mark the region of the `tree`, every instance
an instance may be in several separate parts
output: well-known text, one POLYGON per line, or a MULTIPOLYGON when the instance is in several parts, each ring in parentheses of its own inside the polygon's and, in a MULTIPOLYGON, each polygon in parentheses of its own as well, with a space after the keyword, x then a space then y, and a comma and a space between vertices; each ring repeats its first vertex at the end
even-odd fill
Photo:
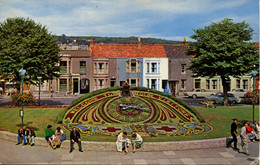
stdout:
POLYGON ((252 39, 253 29, 244 21, 240 23, 233 23, 231 19, 226 18, 219 22, 214 23, 201 29, 194 30, 195 34, 189 37, 197 41, 192 43, 191 43, 189 48, 187 52, 188 55, 192 55, 190 68, 195 76, 200 76, 205 77, 207 76, 211 78, 215 76, 220 76, 222 82, 225 104, 227 101, 227 80, 229 76, 238 77, 242 75, 249 74, 252 69, 258 68, 259 58, 257 52, 257 47, 255 43, 249 42, 252 39))
POLYGON ((59 68, 56 64, 60 61, 59 52, 59 48, 57 44, 54 35, 49 34, 46 27, 36 23, 32 20, 28 18, 9 18, 5 21, 0 23, 0 74, 6 74, 13 75, 13 82, 16 82, 18 90, 20 86, 21 77, 19 75, 19 70, 22 68, 26 70, 26 83, 37 85, 45 80, 50 80, 58 76, 59 68))

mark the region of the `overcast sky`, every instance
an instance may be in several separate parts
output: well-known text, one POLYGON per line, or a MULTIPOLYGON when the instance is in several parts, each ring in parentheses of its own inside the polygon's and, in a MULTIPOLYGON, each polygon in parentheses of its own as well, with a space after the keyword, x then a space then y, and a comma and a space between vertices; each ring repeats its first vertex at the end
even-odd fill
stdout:
POLYGON ((152 37, 173 40, 183 40, 184 37, 188 37, 194 34, 193 29, 202 28, 209 25, 212 22, 220 21, 224 18, 231 18, 235 22, 241 22, 245 20, 254 30, 253 41, 259 41, 259 0, 0 0, 0 22, 4 21, 7 17, 29 17, 43 25, 46 25, 51 33, 57 35, 65 34, 67 36, 98 36, 127 37, 131 36, 146 37, 152 37))

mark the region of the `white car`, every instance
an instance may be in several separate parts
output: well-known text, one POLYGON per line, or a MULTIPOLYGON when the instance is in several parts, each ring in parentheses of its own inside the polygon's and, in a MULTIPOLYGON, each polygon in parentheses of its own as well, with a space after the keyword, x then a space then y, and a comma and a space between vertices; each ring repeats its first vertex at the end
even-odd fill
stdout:
POLYGON ((239 98, 240 97, 244 97, 244 95, 248 92, 243 89, 238 88, 236 89, 232 89, 232 91, 228 93, 232 93, 235 97, 239 98))
POLYGON ((200 97, 213 96, 217 93, 215 92, 206 91, 205 89, 195 89, 190 92, 185 92, 184 95, 190 97, 192 97, 193 99, 197 99, 195 98, 200 97))

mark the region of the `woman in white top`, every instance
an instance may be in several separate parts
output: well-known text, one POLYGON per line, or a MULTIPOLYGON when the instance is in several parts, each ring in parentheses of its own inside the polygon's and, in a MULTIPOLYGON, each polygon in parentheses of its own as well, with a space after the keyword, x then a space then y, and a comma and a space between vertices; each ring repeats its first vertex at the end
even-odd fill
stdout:
POLYGON ((128 144, 127 139, 126 137, 127 133, 128 132, 122 132, 124 133, 120 133, 117 137, 116 145, 117 147, 117 151, 122 152, 123 148, 127 154, 128 151, 127 148, 127 142, 128 144))
POLYGON ((61 145, 62 140, 61 142, 61 137, 64 133, 63 130, 59 127, 58 126, 55 132, 55 135, 52 136, 54 136, 53 141, 53 149, 56 149, 56 147, 60 147, 61 145))
POLYGON ((143 145, 143 140, 141 136, 138 134, 136 133, 131 136, 135 139, 133 141, 132 139, 133 151, 135 154, 136 148, 141 148, 142 143, 143 145))

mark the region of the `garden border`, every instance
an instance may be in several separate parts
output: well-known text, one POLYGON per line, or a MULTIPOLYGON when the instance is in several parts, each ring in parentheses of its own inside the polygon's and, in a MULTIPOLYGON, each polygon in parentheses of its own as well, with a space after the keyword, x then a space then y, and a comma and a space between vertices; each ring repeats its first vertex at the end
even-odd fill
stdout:
MULTIPOLYGON (((143 152, 150 151, 148 152, 155 151, 171 151, 186 150, 199 149, 214 148, 221 147, 225 147, 226 145, 227 140, 231 138, 228 137, 226 138, 211 139, 203 140, 184 141, 172 142, 144 142, 143 146, 137 150, 143 152)), ((116 147, 115 142, 99 142, 83 141, 82 144, 82 148, 86 151, 108 151, 106 152, 116 151, 116 147)), ((4 131, 0 131, 0 139, 6 140, 14 142, 14 146, 17 142, 17 134, 11 133, 4 131)), ((47 147, 47 143, 45 139, 41 137, 36 137, 35 140, 35 145, 38 146, 43 146, 47 147)), ((62 143, 62 148, 65 148, 69 150, 70 147, 69 140, 67 140, 62 143)), ((77 145, 76 148, 77 150, 77 145)))

